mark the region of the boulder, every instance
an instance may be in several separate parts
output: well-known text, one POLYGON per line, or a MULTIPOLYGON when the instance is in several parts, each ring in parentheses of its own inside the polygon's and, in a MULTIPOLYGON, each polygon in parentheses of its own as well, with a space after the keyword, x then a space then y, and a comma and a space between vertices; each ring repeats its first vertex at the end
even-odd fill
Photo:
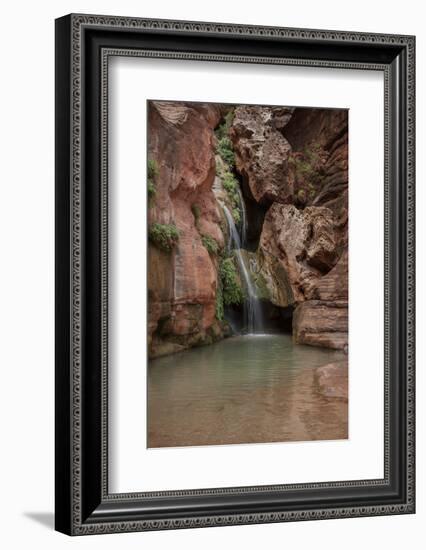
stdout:
POLYGON ((337 398, 348 402, 348 365, 346 360, 325 365, 316 369, 314 377, 315 383, 318 391, 323 397, 330 398, 337 398))
POLYGON ((291 202, 293 195, 291 183, 286 176, 287 170, 287 160, 292 147, 280 131, 290 119, 293 109, 252 106, 245 105, 236 107, 230 134, 236 157, 236 168, 248 184, 253 198, 260 203, 269 203, 274 201, 291 202))
POLYGON ((348 309, 347 302, 333 301, 335 302, 327 302, 315 300, 309 300, 298 305, 294 311, 293 320, 293 336, 295 343, 320 346, 335 349, 347 350, 348 345, 348 309))

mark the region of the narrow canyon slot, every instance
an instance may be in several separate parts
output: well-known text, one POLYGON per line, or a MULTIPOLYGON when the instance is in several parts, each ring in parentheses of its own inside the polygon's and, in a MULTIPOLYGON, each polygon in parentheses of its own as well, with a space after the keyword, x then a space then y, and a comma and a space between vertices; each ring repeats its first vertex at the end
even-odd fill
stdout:
POLYGON ((348 437, 348 110, 338 109, 161 101, 148 101, 147 191, 148 197, 148 447, 163 447, 344 439, 348 437))

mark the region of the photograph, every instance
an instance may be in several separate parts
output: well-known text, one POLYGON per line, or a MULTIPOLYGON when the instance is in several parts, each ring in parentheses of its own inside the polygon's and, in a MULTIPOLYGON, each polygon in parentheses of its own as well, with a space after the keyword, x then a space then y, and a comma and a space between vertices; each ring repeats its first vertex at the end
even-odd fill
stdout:
POLYGON ((147 448, 152 448, 349 439, 348 406, 348 264, 350 259, 348 231, 349 189, 349 109, 154 100, 147 100, 147 321, 148 343, 147 374, 147 448))
MULTIPOLYGON (((167 10, 153 17, 72 13, 55 18, 55 530, 71 536, 122 534, 124 546, 130 532, 192 530, 195 536, 203 528, 292 523, 281 527, 294 535, 289 545, 304 547, 299 535, 310 525, 329 523, 334 535, 326 538, 359 547, 358 527, 348 519, 388 516, 400 527, 392 532, 385 517, 378 521, 372 538, 388 533, 383 545, 400 540, 402 516, 415 513, 415 35, 408 16, 399 10, 393 26, 369 5, 368 29, 364 9, 354 17, 311 3, 312 24, 274 6, 268 11, 269 23, 239 12, 222 24, 216 3, 212 12, 216 21, 200 18, 179 4, 178 19, 167 10)), ((24 215, 14 216, 20 223, 33 200, 23 200, 22 185, 9 185, 18 194, 24 215)), ((38 403, 39 394, 20 369, 13 370, 38 403)), ((28 88, 28 72, 12 72, 28 88)), ((27 177, 30 192, 38 195, 41 188, 27 177)), ((11 173, 35 162, 14 162, 11 173)), ((312 532, 309 546, 318 543, 320 531, 312 532)), ((30 140, 30 151, 44 140, 30 140)), ((53 461, 45 461, 51 476, 53 461)))

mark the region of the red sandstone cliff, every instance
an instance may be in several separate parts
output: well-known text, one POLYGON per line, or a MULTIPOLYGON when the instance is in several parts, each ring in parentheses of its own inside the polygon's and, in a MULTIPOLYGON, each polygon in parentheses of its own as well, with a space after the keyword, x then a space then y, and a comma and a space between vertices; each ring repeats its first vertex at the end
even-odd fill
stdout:
MULTIPOLYGON (((293 332, 295 342, 341 349, 347 348, 348 298, 348 120, 346 110, 238 106, 235 110, 228 131, 235 154, 235 173, 240 176, 245 197, 257 226, 253 239, 258 249, 254 252, 243 252, 251 258, 252 274, 262 298, 279 308, 294 305, 293 332)), ((227 111, 221 105, 149 101, 149 128, 148 159, 155 164, 155 179, 149 205, 148 226, 175 227, 178 235, 169 251, 149 243, 148 291, 149 347, 151 357, 211 342, 223 336, 227 326, 217 319, 218 256, 209 252, 205 239, 212 238, 219 250, 223 248, 228 234, 214 188, 216 172, 215 161, 216 141, 214 131, 227 111)))
POLYGON ((293 333, 295 342, 341 349, 346 349, 348 341, 348 234, 348 113, 344 110, 297 108, 293 110, 268 107, 241 106, 236 108, 234 120, 230 133, 236 155, 236 165, 254 200, 269 207, 264 219, 259 245, 258 254, 279 262, 287 274, 291 286, 295 311, 293 319, 293 333))
POLYGON ((159 102, 149 102, 148 125, 149 129, 148 160, 156 164, 155 192, 148 209, 148 224, 158 223, 165 226, 174 225, 179 233, 178 244, 168 253, 149 243, 148 296, 148 333, 150 353, 154 356, 181 350, 193 345, 212 341, 222 335, 221 328, 215 317, 215 302, 217 278, 217 268, 216 261, 202 244, 201 235, 211 235, 218 243, 223 245, 223 236, 220 226, 221 217, 212 189, 215 176, 214 143, 214 128, 220 120, 220 109, 214 105, 159 102))

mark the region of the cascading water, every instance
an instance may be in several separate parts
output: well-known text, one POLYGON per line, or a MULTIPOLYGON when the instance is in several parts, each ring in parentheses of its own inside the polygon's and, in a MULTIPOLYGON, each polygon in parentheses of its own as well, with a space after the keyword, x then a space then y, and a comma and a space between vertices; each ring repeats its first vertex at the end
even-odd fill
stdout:
MULTIPOLYGON (((247 299, 245 303, 245 317, 247 321, 247 328, 249 334, 262 332, 263 326, 262 310, 260 302, 256 295, 256 291, 251 278, 250 273, 246 266, 242 252, 242 245, 239 233, 235 224, 234 218, 226 205, 222 203, 222 207, 226 218, 229 232, 228 239, 228 251, 234 250, 240 273, 244 281, 247 295, 247 299)), ((241 203, 243 212, 242 220, 243 224, 242 234, 245 236, 246 226, 246 219, 243 200, 241 203)))
POLYGON ((237 187, 237 191, 239 198, 241 209, 241 223, 240 227, 241 231, 241 243, 243 248, 245 248, 247 244, 247 230, 246 211, 245 204, 241 190, 241 189, 238 185, 237 187))

